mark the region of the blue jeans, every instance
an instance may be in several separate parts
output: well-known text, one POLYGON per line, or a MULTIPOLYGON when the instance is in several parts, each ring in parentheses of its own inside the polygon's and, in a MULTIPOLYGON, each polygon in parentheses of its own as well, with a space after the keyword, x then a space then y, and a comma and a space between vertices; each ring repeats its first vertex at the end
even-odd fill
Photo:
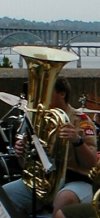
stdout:
POLYGON ((29 214, 31 214, 34 209, 36 210, 40 210, 42 208, 43 204, 44 203, 40 202, 40 200, 35 198, 33 190, 28 187, 24 183, 22 180, 23 179, 19 179, 15 181, 13 181, 11 182, 4 185, 3 184, 3 189, 4 189, 8 196, 13 202, 15 205, 16 206, 23 209, 24 210, 29 214), (37 208, 34 208, 35 207, 37 208))

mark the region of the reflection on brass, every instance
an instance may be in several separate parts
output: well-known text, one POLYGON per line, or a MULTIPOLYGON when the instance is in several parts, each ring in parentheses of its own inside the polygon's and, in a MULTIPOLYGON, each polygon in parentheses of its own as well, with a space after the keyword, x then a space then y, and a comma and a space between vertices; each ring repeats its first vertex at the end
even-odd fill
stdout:
POLYGON ((95 191, 92 202, 93 208, 95 209, 96 215, 97 218, 100 218, 100 189, 97 187, 100 187, 100 166, 98 163, 97 166, 92 168, 89 173, 89 179, 90 177, 93 182, 93 189, 95 186, 97 190, 95 191))
POLYGON ((93 208, 94 208, 96 212, 97 218, 100 218, 100 189, 98 189, 94 195, 92 202, 93 208))

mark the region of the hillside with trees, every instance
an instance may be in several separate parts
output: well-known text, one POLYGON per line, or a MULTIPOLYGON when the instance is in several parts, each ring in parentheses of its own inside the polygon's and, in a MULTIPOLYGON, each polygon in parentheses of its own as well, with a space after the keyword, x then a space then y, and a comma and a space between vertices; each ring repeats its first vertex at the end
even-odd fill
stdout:
POLYGON ((0 18, 0 28, 29 28, 46 29, 51 29, 58 30, 56 29, 62 30, 83 31, 98 31, 96 32, 100 31, 100 22, 89 22, 77 21, 64 20, 52 21, 48 23, 44 22, 40 21, 42 22, 31 21, 23 19, 19 20, 18 19, 14 19, 6 17, 2 17, 4 18, 0 18))

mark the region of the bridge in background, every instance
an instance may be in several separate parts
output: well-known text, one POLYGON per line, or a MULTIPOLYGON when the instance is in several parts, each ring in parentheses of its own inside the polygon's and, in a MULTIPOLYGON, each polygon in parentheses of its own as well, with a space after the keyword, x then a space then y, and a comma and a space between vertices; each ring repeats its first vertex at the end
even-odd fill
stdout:
MULTIPOLYGON (((79 60, 77 62, 77 68, 81 68, 82 64, 82 58, 85 57, 100 57, 100 45, 95 45, 91 44, 91 43, 86 45, 85 42, 83 46, 83 43, 74 43, 70 44, 68 47, 64 47, 60 49, 67 51, 68 49, 68 51, 72 51, 76 53, 79 57, 79 60)), ((0 48, 0 55, 2 56, 6 55, 4 56, 9 56, 9 57, 13 55, 17 55, 16 54, 12 49, 12 47, 6 48, 8 47, 2 47, 4 48, 0 48)), ((19 62, 19 67, 21 67, 22 69, 23 64, 22 64, 23 62, 21 57, 19 54, 19 59, 18 64, 19 62)))
MULTIPOLYGON (((33 28, 35 29, 15 28, 0 28, 0 54, 3 54, 4 52, 4 47, 11 47, 15 45, 33 45, 33 44, 37 45, 41 45, 63 49, 68 50, 72 50, 79 56, 79 60, 77 62, 77 67, 81 67, 81 57, 84 56, 100 56, 100 45, 92 45, 94 44, 89 42, 89 45, 87 45, 88 39, 87 41, 88 37, 91 37, 91 39, 95 37, 97 40, 97 42, 100 42, 100 32, 88 31, 78 31, 60 30, 46 29, 48 30, 33 28), (84 42, 84 46, 82 43, 79 43, 80 39, 84 38, 85 35, 85 37, 86 42, 84 42)), ((12 50, 10 48, 10 52, 9 55, 12 54, 12 50)))
MULTIPOLYGON (((78 39, 82 39, 85 35, 85 41, 87 40, 88 36, 92 38, 91 39, 95 36, 100 43, 100 32, 94 31, 79 31, 67 30, 63 30, 55 29, 57 30, 51 29, 41 29, 35 28, 31 29, 25 28, 0 28, 0 46, 4 39, 9 37, 11 36, 15 36, 17 32, 18 33, 29 33, 35 36, 37 36, 38 41, 39 39, 39 38, 47 45, 58 47, 59 45, 60 47, 68 42, 68 43, 73 40, 77 41, 81 41, 78 39)), ((23 44, 28 43, 24 41, 23 44)))

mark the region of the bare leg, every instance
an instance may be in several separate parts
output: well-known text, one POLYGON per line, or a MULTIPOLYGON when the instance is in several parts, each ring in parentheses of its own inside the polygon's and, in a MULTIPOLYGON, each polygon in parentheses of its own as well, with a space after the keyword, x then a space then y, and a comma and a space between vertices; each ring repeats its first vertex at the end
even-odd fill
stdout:
MULTIPOLYGON (((64 191, 61 192, 57 194, 57 195, 54 201, 54 207, 53 214, 53 218, 59 218, 59 212, 61 216, 61 211, 59 211, 58 215, 58 217, 56 213, 57 213, 59 209, 61 209, 65 206, 72 204, 80 203, 79 199, 78 198, 75 194, 74 192, 64 190, 64 191)), ((61 217, 60 215, 60 218, 64 218, 63 213, 61 217)))

